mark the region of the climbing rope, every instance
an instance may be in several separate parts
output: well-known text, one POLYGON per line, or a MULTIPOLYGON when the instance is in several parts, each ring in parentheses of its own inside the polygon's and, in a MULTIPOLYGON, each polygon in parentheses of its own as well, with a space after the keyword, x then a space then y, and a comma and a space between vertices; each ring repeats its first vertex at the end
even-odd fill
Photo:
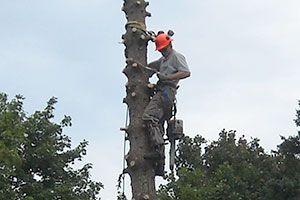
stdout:
POLYGON ((175 99, 173 103, 172 116, 174 119, 175 120, 176 120, 177 108, 177 99, 175 99))
POLYGON ((148 36, 149 36, 154 43, 155 40, 155 36, 156 36, 154 31, 148 31, 145 24, 143 22, 133 21, 128 21, 125 26, 126 30, 128 28, 126 27, 134 28, 138 29, 142 31, 148 36))
MULTIPOLYGON (((120 195, 125 196, 125 175, 124 171, 126 167, 125 164, 126 166, 125 154, 126 156, 126 131, 124 134, 123 151, 123 164, 122 175, 121 173, 118 180, 118 184, 117 186, 118 190, 121 188, 123 188, 122 189, 122 194, 120 195), (121 182, 122 183, 122 187, 121 186, 121 182)), ((125 127, 129 126, 128 125, 129 113, 129 108, 127 105, 127 109, 125 119, 125 127)))
POLYGON ((136 28, 141 30, 145 32, 147 32, 146 27, 146 26, 143 22, 133 21, 128 21, 126 25, 125 26, 126 29, 128 26, 132 28, 136 28))
MULTIPOLYGON (((124 136, 123 153, 123 171, 125 170, 125 166, 126 162, 125 158, 126 152, 126 133, 125 131, 124 136)), ((127 105, 127 108, 125 120, 125 127, 129 126, 128 125, 129 112, 129 108, 127 105)), ((122 178, 123 180, 123 193, 124 195, 125 187, 125 175, 124 173, 122 178)))

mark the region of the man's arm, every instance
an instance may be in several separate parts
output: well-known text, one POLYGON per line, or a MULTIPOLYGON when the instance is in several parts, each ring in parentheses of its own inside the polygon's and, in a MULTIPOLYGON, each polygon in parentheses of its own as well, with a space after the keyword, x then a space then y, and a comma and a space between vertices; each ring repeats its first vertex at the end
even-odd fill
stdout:
MULTIPOLYGON (((154 61, 148 64, 148 68, 149 67, 157 71, 159 71, 160 62, 160 58, 159 60, 154 61)), ((148 76, 151 77, 152 77, 152 76, 154 73, 154 71, 152 71, 148 70, 148 76)))
POLYGON ((173 74, 167 75, 166 75, 158 73, 158 78, 162 80, 178 80, 186 78, 190 76, 191 74, 190 72, 180 71, 173 74))
POLYGON ((186 78, 190 76, 191 74, 190 72, 180 71, 173 74, 171 74, 167 77, 171 80, 178 80, 186 78))

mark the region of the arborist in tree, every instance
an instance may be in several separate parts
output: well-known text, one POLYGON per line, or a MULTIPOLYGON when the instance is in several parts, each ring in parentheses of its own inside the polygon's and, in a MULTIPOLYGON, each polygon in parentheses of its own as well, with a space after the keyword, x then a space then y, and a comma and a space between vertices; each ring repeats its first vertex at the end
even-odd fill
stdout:
MULTIPOLYGON (((155 61, 147 65, 151 68, 158 73, 156 73, 159 79, 156 85, 154 94, 148 105, 144 111, 142 118, 147 126, 150 135, 150 139, 153 144, 153 154, 149 155, 145 155, 145 158, 152 158, 157 159, 156 166, 156 175, 160 176, 164 176, 164 165, 165 161, 164 144, 165 143, 163 138, 164 132, 164 122, 169 120, 172 116, 172 109, 174 105, 176 92, 178 85, 179 80, 189 77, 191 74, 185 58, 184 56, 173 49, 172 44, 173 39, 170 37, 174 34, 171 30, 167 34, 160 30, 157 35, 155 41, 156 48, 162 55, 162 57, 155 61)), ((150 74, 151 77, 154 73, 154 72, 150 74)))

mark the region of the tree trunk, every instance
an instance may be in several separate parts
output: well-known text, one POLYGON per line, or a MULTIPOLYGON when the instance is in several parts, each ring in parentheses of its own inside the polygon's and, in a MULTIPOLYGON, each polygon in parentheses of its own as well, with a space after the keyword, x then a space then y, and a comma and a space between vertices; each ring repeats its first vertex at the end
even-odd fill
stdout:
POLYGON ((129 174, 131 178, 132 194, 132 199, 137 200, 156 200, 155 179, 155 175, 154 166, 151 160, 144 159, 144 155, 151 152, 151 147, 148 135, 148 132, 143 123, 142 116, 145 108, 150 101, 151 88, 148 84, 149 82, 149 78, 146 74, 145 69, 140 65, 146 65, 147 61, 147 45, 150 38, 146 31, 145 18, 151 14, 145 11, 149 3, 142 0, 124 0, 124 5, 122 9, 125 12, 127 20, 126 28, 126 32, 122 37, 125 47, 125 56, 127 60, 127 64, 123 72, 127 76, 128 80, 126 84, 126 91, 127 95, 124 99, 124 103, 128 104, 130 121, 129 125, 125 130, 127 134, 127 137, 130 142, 130 150, 126 157, 127 165, 125 172, 129 174))

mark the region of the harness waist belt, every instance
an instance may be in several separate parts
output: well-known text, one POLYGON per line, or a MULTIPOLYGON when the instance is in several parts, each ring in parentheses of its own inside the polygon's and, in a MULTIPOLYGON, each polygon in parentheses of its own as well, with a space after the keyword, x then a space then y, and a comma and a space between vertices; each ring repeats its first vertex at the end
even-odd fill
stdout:
POLYGON ((158 81, 157 85, 156 86, 157 89, 160 89, 166 86, 173 87, 171 88, 177 89, 178 88, 177 84, 174 83, 169 81, 158 81))

